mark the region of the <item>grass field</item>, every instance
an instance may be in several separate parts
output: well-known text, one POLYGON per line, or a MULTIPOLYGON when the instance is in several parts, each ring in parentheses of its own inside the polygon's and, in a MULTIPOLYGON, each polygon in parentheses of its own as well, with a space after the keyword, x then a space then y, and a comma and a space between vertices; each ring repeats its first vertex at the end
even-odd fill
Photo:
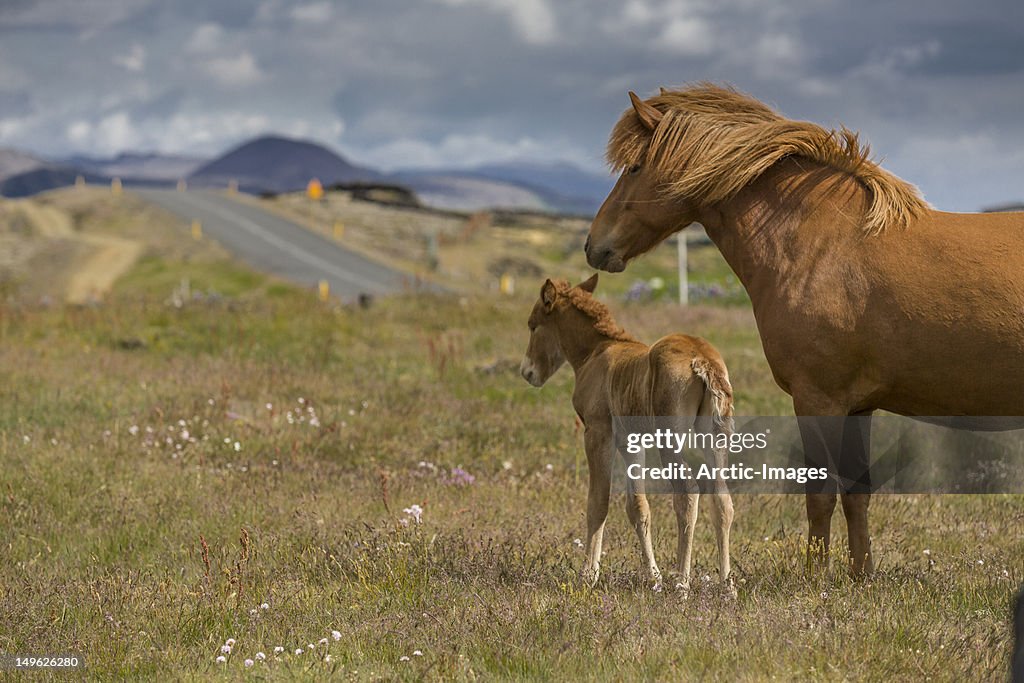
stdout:
MULTIPOLYGON (((639 555, 619 497, 610 514, 602 579, 592 591, 576 579, 584 558, 574 541, 584 535, 585 461, 569 398, 573 380, 567 368, 539 391, 517 377, 534 285, 511 297, 397 297, 364 310, 317 302, 313 295, 252 272, 214 252, 150 250, 99 307, 40 306, 7 301, 0 315, 0 653, 81 653, 94 679, 338 679, 467 680, 482 679, 1005 680, 1011 636, 1010 597, 1024 579, 1024 496, 878 496, 872 506, 877 575, 861 584, 845 576, 840 540, 828 575, 810 579, 803 574, 804 502, 796 496, 737 496, 732 555, 740 597, 724 601, 700 577, 715 574, 710 524, 697 527, 696 588, 685 601, 675 592, 653 593, 639 579, 639 555)), ((770 378, 748 308, 612 303, 622 324, 647 340, 678 329, 715 341, 730 365, 740 414, 786 414, 790 404, 770 378)), ((674 561, 674 520, 669 499, 652 503, 657 556, 664 569, 674 561)), ((151 233, 173 244, 176 225, 154 219, 151 233)), ((834 538, 845 536, 841 515, 836 515, 834 538)))

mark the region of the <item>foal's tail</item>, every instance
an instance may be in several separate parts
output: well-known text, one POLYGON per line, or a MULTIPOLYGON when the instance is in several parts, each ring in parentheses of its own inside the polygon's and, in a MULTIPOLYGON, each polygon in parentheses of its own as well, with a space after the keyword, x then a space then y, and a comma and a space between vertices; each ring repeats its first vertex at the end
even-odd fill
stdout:
POLYGON ((733 400, 733 393, 727 370, 723 362, 719 359, 703 357, 697 357, 692 360, 691 365, 694 372, 703 382, 705 386, 705 391, 699 411, 699 415, 710 415, 713 419, 716 430, 729 434, 733 432, 734 427, 733 420, 734 411, 733 400))

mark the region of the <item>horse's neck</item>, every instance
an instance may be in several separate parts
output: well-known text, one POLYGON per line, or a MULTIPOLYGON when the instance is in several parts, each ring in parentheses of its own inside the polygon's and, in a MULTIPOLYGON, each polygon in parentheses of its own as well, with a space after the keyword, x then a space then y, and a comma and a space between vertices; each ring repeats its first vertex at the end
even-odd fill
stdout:
POLYGON ((750 295, 756 307, 756 297, 782 292, 813 269, 817 260, 829 254, 841 241, 858 239, 862 232, 857 218, 863 215, 865 198, 863 189, 853 180, 841 173, 810 162, 794 159, 781 162, 733 198, 700 213, 700 221, 750 295), (819 216, 828 213, 830 220, 820 220, 819 216))
POLYGON ((577 373, 601 346, 612 340, 600 332, 592 325, 584 324, 577 320, 565 319, 558 327, 559 342, 563 354, 568 362, 577 373))

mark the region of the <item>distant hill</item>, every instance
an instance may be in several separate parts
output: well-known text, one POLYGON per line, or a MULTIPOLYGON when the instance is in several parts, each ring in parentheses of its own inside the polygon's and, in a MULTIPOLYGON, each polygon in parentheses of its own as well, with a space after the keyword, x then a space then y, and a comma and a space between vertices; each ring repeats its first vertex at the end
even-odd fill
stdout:
POLYGON ((0 149, 0 181, 13 176, 45 166, 48 163, 40 159, 27 153, 12 149, 0 149))
POLYGON ((65 160, 63 164, 85 171, 105 176, 149 180, 159 180, 173 182, 188 176, 205 163, 206 159, 199 157, 153 153, 124 153, 112 158, 98 158, 83 156, 76 156, 65 160))
POLYGON ((616 179, 609 174, 587 172, 568 162, 538 163, 526 161, 519 161, 502 164, 481 165, 471 170, 477 176, 507 181, 534 188, 558 201, 573 201, 590 204, 595 212, 614 185, 616 179))
POLYGON ((197 157, 129 152, 110 158, 76 156, 52 163, 21 152, 0 149, 0 195, 25 196, 72 184, 80 174, 90 183, 107 183, 116 176, 127 186, 171 186, 182 177, 193 187, 223 188, 235 180, 242 191, 255 193, 303 190, 311 178, 318 178, 325 187, 366 183, 388 183, 409 188, 418 198, 423 204, 443 209, 474 210, 493 208, 530 210, 585 215, 594 214, 613 184, 613 178, 581 170, 569 163, 538 163, 523 161, 486 165, 465 169, 410 170, 387 174, 352 163, 326 147, 313 142, 267 135, 248 141, 205 163, 197 157))
POLYGON ((1024 203, 1020 202, 1013 202, 990 207, 982 209, 983 212, 1020 212, 1024 211, 1024 203))
POLYGON ((374 170, 354 165, 325 147, 311 142, 267 135, 248 142, 203 165, 187 177, 191 185, 222 187, 235 180, 241 190, 249 192, 288 192, 303 189, 314 176, 326 185, 378 180, 382 175, 374 170))
POLYGON ((467 169, 454 169, 399 171, 392 176, 395 181, 407 185, 417 192, 425 203, 444 208, 471 210, 493 207, 531 209, 593 216, 614 184, 614 178, 586 172, 568 163, 551 163, 512 162, 504 164, 490 164, 467 169))
POLYGON ((398 173, 388 177, 391 181, 407 187, 413 190, 423 204, 437 208, 461 211, 473 211, 490 208, 513 208, 539 210, 553 210, 543 198, 533 190, 511 183, 455 173, 426 171, 398 173))

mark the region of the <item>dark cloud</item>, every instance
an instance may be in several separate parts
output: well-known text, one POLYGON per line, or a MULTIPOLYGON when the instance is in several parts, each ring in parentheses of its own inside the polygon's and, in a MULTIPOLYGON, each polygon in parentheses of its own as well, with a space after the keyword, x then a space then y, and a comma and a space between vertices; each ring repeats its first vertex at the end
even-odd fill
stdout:
POLYGON ((848 2, 725 0, 385 0, 374 2, 311 0, 179 0, 7 0, 0 9, 0 142, 54 155, 76 152, 111 153, 130 147, 212 154, 252 134, 273 131, 319 139, 363 162, 387 166, 473 163, 516 156, 569 160, 598 169, 608 131, 626 105, 626 89, 646 93, 696 80, 728 81, 796 117, 859 128, 891 169, 920 184, 932 201, 943 208, 966 209, 1024 197, 1024 8, 1018 1, 848 2))
POLYGON ((35 108, 32 102, 32 95, 27 91, 0 91, 0 118, 10 118, 23 117, 34 112, 35 108))

